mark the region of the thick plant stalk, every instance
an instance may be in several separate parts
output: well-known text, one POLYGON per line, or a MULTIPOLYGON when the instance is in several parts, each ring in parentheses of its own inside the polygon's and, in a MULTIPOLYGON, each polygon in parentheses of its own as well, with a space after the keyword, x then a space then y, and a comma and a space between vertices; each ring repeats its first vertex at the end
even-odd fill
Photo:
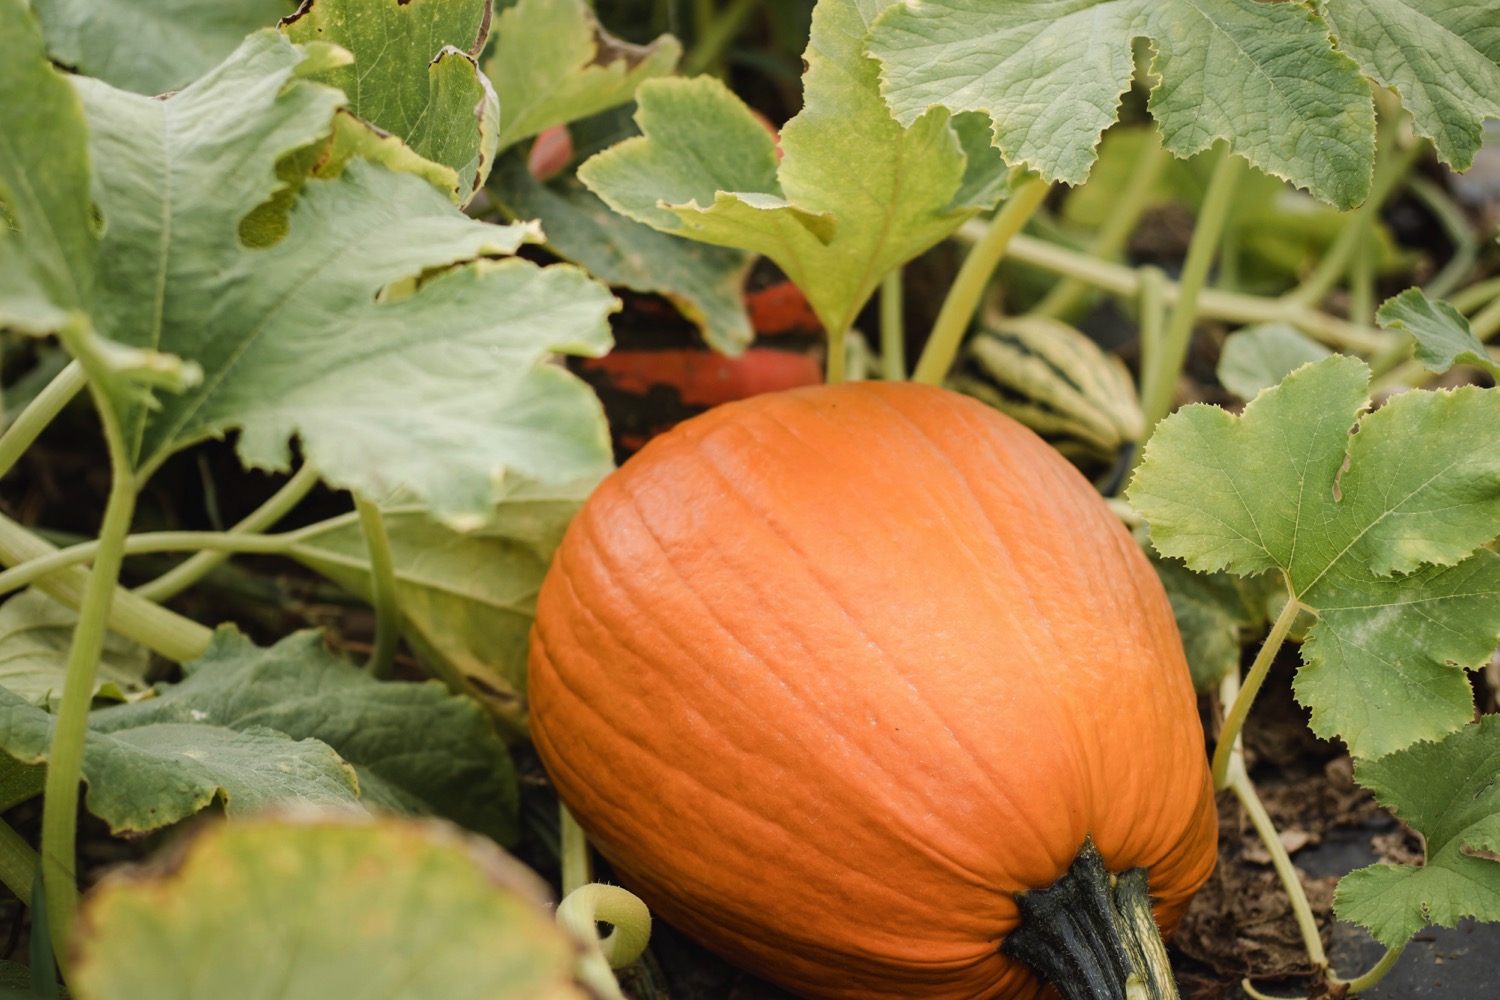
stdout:
POLYGON ((1234 193, 1247 168, 1244 160, 1225 149, 1221 153, 1213 172, 1186 256, 1175 302, 1157 362, 1144 372, 1142 393, 1145 429, 1141 446, 1145 446, 1157 423, 1169 413, 1172 407, 1176 382, 1186 358, 1194 326, 1199 316, 1197 302, 1220 244, 1233 202, 1234 193))
POLYGON ((398 586, 389 537, 381 510, 376 503, 355 495, 354 501, 370 558, 373 602, 376 613, 376 633, 374 647, 366 668, 376 678, 388 678, 393 672, 395 655, 399 641, 401 620, 398 586))
MULTIPOLYGON (((1087 247, 1087 254, 1107 260, 1118 257, 1147 207, 1150 196, 1169 159, 1169 154, 1157 146, 1153 146, 1137 158, 1125 190, 1104 224, 1087 247)), ((1080 277, 1068 276, 1051 289, 1031 312, 1039 315, 1060 318, 1072 310, 1088 292, 1090 285, 1080 277)))
POLYGON ((86 378, 80 363, 75 359, 65 367, 26 407, 0 437, 0 478, 8 473, 41 433, 86 384, 86 378))
MULTIPOLYGON (((212 532, 179 531, 135 534, 127 536, 123 543, 123 552, 125 556, 151 553, 193 551, 227 555, 240 553, 273 555, 284 554, 294 546, 301 535, 294 532, 283 535, 261 535, 212 532)), ((0 573, 0 595, 41 581, 59 571, 94 559, 102 546, 100 539, 56 550, 22 563, 0 573)))
MULTIPOLYGON (((121 588, 115 594, 109 608, 109 628, 172 661, 181 663, 201 656, 208 648, 213 632, 204 626, 121 588)), ((13 566, 51 554, 58 549, 12 520, 0 514, 0 564, 13 566)), ((35 583, 40 589, 67 606, 77 609, 81 607, 90 576, 89 571, 73 566, 40 578, 35 583)))
POLYGON ((898 267, 889 273, 882 282, 879 295, 880 335, 880 357, 882 378, 891 381, 901 381, 907 378, 905 351, 903 268, 898 267))
POLYGON ((77 908, 76 851, 77 798, 85 738, 96 670, 103 648, 111 604, 114 597, 136 499, 136 481, 127 461, 122 431, 111 402, 100 394, 97 403, 111 458, 112 480, 99 538, 99 548, 83 594, 67 660, 65 680, 48 759, 42 825, 42 873, 54 952, 66 975, 68 940, 77 908))
POLYGON ((1228 787, 1228 775, 1235 746, 1254 700, 1297 615, 1304 608, 1289 592, 1287 600, 1251 666, 1227 713, 1213 758, 1212 771, 1214 786, 1217 791, 1228 787))
POLYGON ((561 883, 563 896, 568 895, 593 881, 592 871, 586 834, 566 806, 559 803, 561 883))
MULTIPOLYGON (((320 480, 318 471, 309 464, 304 464, 272 497, 229 530, 230 535, 249 535, 264 531, 285 516, 310 493, 320 480)), ((148 600, 160 602, 169 600, 197 582, 228 559, 233 552, 226 550, 201 550, 158 578, 133 589, 135 594, 148 600)))
MULTIPOLYGON (((1312 308, 1265 297, 1205 288, 1197 298, 1198 317, 1216 319, 1242 324, 1285 323, 1336 349, 1367 355, 1385 349, 1399 338, 1390 333, 1357 325, 1312 308)), ((1087 254, 1018 232, 1006 252, 1010 259, 1058 274, 1075 276, 1102 290, 1128 299, 1139 295, 1140 277, 1135 268, 1096 259, 1087 254)), ((957 230, 958 237, 976 242, 984 236, 984 224, 971 221, 957 230)), ((1168 281, 1163 292, 1168 305, 1179 302, 1182 292, 1180 284, 1168 281)))
POLYGON ((914 381, 939 386, 946 377, 995 268, 1006 253, 1008 246, 1047 197, 1051 185, 1033 175, 1014 189, 1010 197, 992 219, 983 237, 971 247, 945 299, 912 377, 914 381))
POLYGON ((8 889, 28 908, 32 905, 32 891, 40 859, 36 851, 7 823, 0 819, 0 883, 8 889))
POLYGON ((1067 1000, 1177 1000, 1178 995, 1162 939, 1152 914, 1145 870, 1138 868, 1116 874, 1109 872, 1092 840, 1086 840, 1068 872, 1049 888, 1016 894, 1022 924, 1001 943, 1002 952, 1029 965, 1067 1000))

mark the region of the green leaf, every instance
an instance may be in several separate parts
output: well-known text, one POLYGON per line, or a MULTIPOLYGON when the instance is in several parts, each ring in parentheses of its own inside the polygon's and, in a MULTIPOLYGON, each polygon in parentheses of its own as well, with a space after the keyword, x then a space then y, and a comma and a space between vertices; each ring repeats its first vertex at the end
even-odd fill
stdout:
POLYGON ((14 326, 34 334, 49 333, 62 325, 66 311, 82 307, 90 298, 95 235, 89 196, 90 163, 86 127, 80 103, 71 86, 48 62, 37 26, 24 0, 0 0, 0 21, 7 26, 0 34, 0 94, 14 95, 0 102, 0 326, 14 326))
POLYGON ((238 454, 251 467, 286 468, 293 434, 327 481, 376 499, 407 485, 441 517, 461 523, 487 512, 502 472, 567 482, 608 468, 608 444, 598 403, 583 384, 544 359, 553 351, 596 354, 607 349, 611 295, 576 269, 486 259, 538 238, 534 226, 491 226, 468 219, 424 180, 357 160, 335 177, 308 180, 292 209, 285 237, 268 249, 250 249, 235 238, 242 219, 276 192, 278 160, 328 136, 340 93, 302 78, 335 63, 339 50, 309 46, 304 52, 273 31, 252 36, 230 60, 186 90, 162 101, 139 98, 87 80, 78 81, 93 127, 94 156, 117 166, 96 181, 96 197, 109 226, 101 244, 97 320, 114 340, 177 354, 202 365, 204 384, 150 412, 128 412, 137 466, 147 474, 179 448, 239 428, 238 454))
MULTIPOLYGON (((0 685, 38 706, 48 707, 60 700, 66 671, 66 660, 77 618, 76 612, 33 588, 10 597, 0 607, 0 685)), ((144 691, 149 655, 146 649, 111 632, 95 671, 94 697, 120 701, 144 691)))
POLYGON ((90 718, 93 732, 141 731, 152 726, 191 724, 243 731, 270 729, 296 740, 316 739, 334 748, 357 774, 359 797, 367 804, 406 813, 441 815, 507 844, 516 838, 517 789, 508 754, 479 706, 466 697, 451 695, 440 683, 382 683, 326 651, 319 633, 307 631, 289 636, 270 648, 260 648, 232 629, 220 629, 205 655, 183 667, 187 675, 181 684, 158 686, 156 698, 96 711, 90 718))
POLYGON ((1489 715, 1436 743, 1422 743, 1377 760, 1356 763, 1355 779, 1424 837, 1425 859, 1421 867, 1381 864, 1354 871, 1339 882, 1334 901, 1337 917, 1363 925, 1387 948, 1402 944, 1431 923, 1453 928, 1463 917, 1500 921, 1500 753, 1500 716, 1489 715))
POLYGON ((501 119, 499 146, 502 150, 551 126, 580 119, 629 101, 642 81, 671 74, 682 52, 677 39, 665 34, 646 46, 627 44, 603 30, 586 0, 520 0, 499 13, 496 43, 484 67, 500 99, 501 119))
POLYGON ((1244 579, 1227 573, 1195 574, 1175 562, 1154 558, 1152 562, 1168 596, 1178 625, 1195 689, 1201 693, 1214 691, 1226 675, 1240 667, 1243 645, 1263 635, 1271 617, 1268 613, 1268 602, 1281 588, 1273 573, 1244 579))
POLYGON ((1263 171, 1291 181, 1341 209, 1361 202, 1368 194, 1373 173, 1374 113, 1367 83, 1352 60, 1331 47, 1327 24, 1298 4, 1235 0, 1013 0, 999 5, 967 0, 926 0, 896 6, 878 19, 868 49, 881 62, 882 89, 899 122, 910 125, 936 104, 954 111, 983 111, 993 120, 996 143, 1008 162, 1026 164, 1046 178, 1080 185, 1088 176, 1102 131, 1117 119, 1119 101, 1134 75, 1133 39, 1147 38, 1156 50, 1150 73, 1159 79, 1148 102, 1167 150, 1182 158, 1207 149, 1220 139, 1263 171))
POLYGON ((46 35, 49 53, 63 65, 121 88, 152 96, 181 88, 214 67, 234 50, 248 33, 271 26, 297 7, 289 0, 38 0, 33 3, 46 35))
POLYGON ((1469 169, 1481 144, 1484 118, 1500 118, 1500 22, 1492 4, 1470 0, 1321 0, 1322 12, 1335 29, 1338 46, 1358 62, 1362 70, 1382 86, 1395 90, 1413 116, 1415 131, 1433 141, 1440 158, 1459 171, 1469 169))
POLYGON ((84 901, 72 984, 91 1000, 190 1000, 210 989, 218 1000, 351 1000, 369 997, 400 1000, 582 1000, 588 995, 572 981, 580 946, 556 926, 546 906, 546 888, 532 872, 490 844, 430 821, 368 821, 316 813, 293 818, 273 817, 211 827, 150 869, 110 876, 84 901))
MULTIPOLYGON (((204 657, 185 666, 186 678, 178 685, 159 685, 155 698, 93 711, 83 761, 87 807, 119 833, 151 831, 178 821, 220 800, 232 816, 283 803, 307 802, 357 808, 359 802, 403 812, 444 814, 500 840, 515 838, 516 785, 507 754, 477 705, 432 683, 384 684, 326 652, 317 633, 299 633, 263 650, 230 629, 220 629, 204 657)), ((42 762, 49 754, 53 717, 0 689, 0 738, 6 751, 26 763, 42 762)))
POLYGON ((1332 352, 1296 329, 1286 324, 1264 324, 1235 331, 1225 341, 1216 373, 1225 388, 1246 401, 1252 399, 1262 390, 1278 384, 1288 374, 1304 365, 1329 357, 1332 352))
MULTIPOLYGON (((118 834, 144 833, 173 824, 219 801, 231 815, 251 812, 289 801, 357 808, 357 780, 353 769, 325 744, 316 740, 294 741, 274 730, 258 727, 242 732, 218 726, 179 723, 149 725, 107 734, 90 731, 84 742, 83 777, 88 785, 85 806, 118 834)), ((6 752, 27 763, 43 763, 49 756, 55 717, 0 687, 0 739, 6 752)))
POLYGON ((1400 328, 1412 334, 1415 344, 1414 356, 1427 370, 1442 373, 1459 364, 1476 365, 1500 379, 1500 366, 1491 359, 1484 345, 1472 332, 1467 319, 1456 308, 1443 301, 1432 301, 1418 288, 1411 288, 1386 301, 1377 312, 1377 320, 1382 328, 1400 328))
POLYGON ((314 79, 343 89, 355 114, 397 136, 421 156, 451 168, 456 174, 451 192, 455 200, 464 205, 479 191, 493 163, 500 111, 496 95, 476 61, 486 41, 490 19, 490 0, 311 0, 280 26, 293 42, 332 42, 353 53, 354 63, 318 73, 314 79))
MULTIPOLYGON (((526 729, 526 656, 536 596, 566 526, 594 484, 591 480, 552 489, 518 483, 482 527, 462 534, 433 521, 425 509, 410 503, 389 505, 382 509, 393 552, 401 608, 403 636, 428 666, 454 688, 467 692, 494 713, 512 736, 524 736, 526 729)), ((373 594, 367 548, 356 514, 350 514, 302 529, 288 555, 368 600, 373 594)))
POLYGON ((697 325, 707 343, 722 353, 733 354, 743 349, 754 336, 743 300, 743 285, 753 257, 742 251, 679 239, 615 213, 569 173, 545 184, 532 177, 522 156, 503 155, 489 181, 490 195, 514 217, 540 221, 549 250, 583 267, 598 280, 637 291, 659 293, 674 303, 685 318, 697 325))
POLYGON ((1449 391, 1404 393, 1365 417, 1369 371, 1359 360, 1337 356, 1303 367, 1251 402, 1239 418, 1210 406, 1187 406, 1159 425, 1129 493, 1132 504, 1149 520, 1156 549, 1202 573, 1225 568, 1241 576, 1280 569, 1292 595, 1320 618, 1308 635, 1295 687, 1298 699, 1311 708, 1315 733, 1342 737, 1356 756, 1375 757, 1453 731, 1473 716, 1472 692, 1463 671, 1487 661, 1500 634, 1500 555, 1477 549, 1500 530, 1500 393, 1471 386, 1449 391))
MULTIPOLYGON (((934 111, 905 128, 892 119, 879 94, 876 64, 862 53, 862 42, 870 20, 892 1, 825 0, 815 8, 805 63, 803 110, 781 129, 782 159, 778 167, 773 139, 742 102, 714 79, 649 81, 639 89, 637 120, 644 134, 591 158, 579 168, 579 177, 612 208, 658 229, 705 242, 747 249, 770 256, 805 293, 826 329, 844 332, 886 273, 935 244, 976 211, 992 205, 1001 186, 992 178, 1005 170, 992 148, 984 147, 984 164, 972 163, 946 112, 934 111), (858 164, 859 184, 850 183, 850 164, 858 164)), ((961 132, 972 141, 972 124, 961 132)))

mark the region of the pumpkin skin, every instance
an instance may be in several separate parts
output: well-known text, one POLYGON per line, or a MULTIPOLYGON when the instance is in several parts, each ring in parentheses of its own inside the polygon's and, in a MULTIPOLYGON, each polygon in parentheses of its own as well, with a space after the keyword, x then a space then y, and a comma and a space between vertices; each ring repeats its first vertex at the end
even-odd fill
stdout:
POLYGON ((1020 919, 1013 893, 1054 884, 1091 835, 1111 872, 1146 866, 1158 924, 1169 933, 1216 861, 1216 818, 1200 723, 1176 625, 1159 581, 1137 546, 1082 475, 1026 428, 982 404, 943 390, 905 383, 850 383, 766 395, 714 409, 659 437, 602 484, 572 523, 539 596, 529 662, 533 741, 560 795, 620 878, 662 917, 726 958, 807 998, 1031 998, 1041 988, 1029 968, 996 950, 1020 919))

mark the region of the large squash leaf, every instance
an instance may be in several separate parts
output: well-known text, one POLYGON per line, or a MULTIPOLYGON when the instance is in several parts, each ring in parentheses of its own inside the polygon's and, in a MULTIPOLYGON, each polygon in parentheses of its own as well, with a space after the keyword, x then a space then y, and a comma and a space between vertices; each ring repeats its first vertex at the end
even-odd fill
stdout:
POLYGON ((781 130, 779 166, 772 138, 737 97, 713 79, 649 81, 639 88, 637 120, 644 135, 621 143, 582 164, 578 176, 615 210, 656 228, 704 242, 752 250, 770 256, 803 291, 827 330, 844 331, 887 273, 939 241, 979 209, 993 205, 1003 191, 1004 166, 988 145, 965 142, 972 129, 958 129, 941 108, 902 124, 893 119, 878 92, 877 65, 863 54, 863 41, 872 18, 895 1, 824 0, 815 8, 805 62, 803 110, 781 130))
POLYGON ((1336 32, 1339 47, 1357 60, 1363 71, 1383 86, 1397 91, 1412 114, 1417 132, 1433 140, 1439 156, 1457 170, 1469 169, 1482 143, 1482 124, 1485 117, 1500 118, 1500 19, 1493 4, 1471 0, 1322 0, 1320 7, 1336 32))
POLYGON ((152 869, 114 874, 92 892, 82 908, 73 986, 91 1000, 196 1000, 209 991, 220 1000, 351 1000, 374 997, 398 1000, 586 1000, 573 978, 580 945, 555 925, 546 907, 546 888, 534 874, 492 845, 431 821, 363 821, 345 816, 311 813, 216 825, 152 869))
POLYGON ((487 41, 491 12, 490 0, 311 0, 283 23, 280 29, 295 42, 332 42, 353 53, 353 64, 330 68, 313 78, 344 90, 354 114, 397 136, 421 156, 451 168, 456 175, 452 194, 463 205, 481 188, 494 160, 499 114, 498 98, 478 67, 477 58, 487 41))
POLYGON ((151 96, 182 88, 225 59, 250 32, 271 26, 297 8, 293 0, 47 0, 37 0, 32 4, 45 30, 49 54, 66 66, 126 90, 151 96))
MULTIPOLYGON (((300 633, 262 650, 231 629, 220 629, 205 656, 184 666, 187 676, 179 685, 159 685, 156 698, 95 710, 90 716, 83 763, 87 808, 118 832, 144 832, 168 826, 220 800, 230 813, 245 813, 279 804, 306 802, 354 807, 361 803, 406 813, 444 815, 504 842, 515 839, 517 791, 509 757, 477 704, 432 682, 414 684, 381 683, 329 653, 316 633, 300 633)), ((25 763, 43 762, 49 754, 54 717, 0 688, 0 748, 25 763)))
POLYGON ((1354 871, 1339 882, 1333 905, 1339 918, 1364 925, 1382 944, 1395 948, 1431 923, 1452 927, 1463 917, 1500 921, 1500 754, 1500 716, 1489 715, 1436 743, 1422 743, 1376 761, 1356 763, 1355 779, 1423 837, 1425 859, 1421 866, 1378 864, 1354 871))
POLYGON ((1262 170, 1289 180, 1341 209, 1361 202, 1369 192, 1373 169, 1374 111, 1367 85, 1354 61, 1332 47, 1326 23, 1297 3, 1267 3, 1255 0, 1085 0, 928 0, 891 7, 875 24, 868 50, 880 60, 883 91, 899 122, 910 125, 938 104, 953 111, 982 111, 992 118, 995 142, 1009 163, 1024 163, 1048 179, 1080 184, 1088 177, 1102 131, 1116 120, 1118 104, 1134 73, 1132 42, 1142 36, 1155 47, 1152 73, 1160 79, 1149 101, 1167 150, 1184 157, 1207 149, 1220 139, 1262 170))
POLYGON ((586 0, 519 0, 502 11, 497 20, 497 41, 484 67, 500 97, 501 117, 499 145, 502 150, 551 126, 574 121, 629 101, 642 81, 672 73, 681 54, 681 45, 670 35, 661 36, 645 47, 623 42, 603 30, 586 0))
POLYGON ((1367 416, 1369 369, 1355 358, 1336 356, 1301 368, 1254 399, 1238 417, 1212 406, 1187 406, 1159 425, 1127 495, 1149 522, 1155 547, 1201 573, 1224 569, 1243 576, 1279 569, 1291 595, 1319 617, 1307 636, 1294 688, 1318 735, 1342 737, 1356 756, 1373 758, 1454 731, 1473 717, 1473 694, 1464 671, 1486 663, 1500 638, 1500 556, 1478 547, 1500 534, 1500 391, 1470 386, 1444 392, 1406 392, 1367 416))
POLYGON ((273 31, 253 35, 230 59, 191 87, 165 100, 144 99, 87 79, 77 81, 90 120, 93 156, 113 168, 94 177, 95 198, 108 224, 99 246, 93 314, 98 329, 123 344, 171 352, 201 364, 203 384, 152 409, 121 403, 138 467, 147 474, 182 446, 239 428, 238 453, 249 466, 287 468, 292 435, 329 482, 378 498, 407 485, 441 517, 461 520, 482 516, 505 469, 556 481, 597 474, 610 461, 601 411, 583 384, 544 360, 552 350, 600 354, 610 343, 605 317, 615 304, 605 289, 574 269, 492 259, 538 237, 530 226, 497 227, 467 219, 424 180, 356 159, 337 176, 306 182, 289 217, 286 236, 267 249, 250 249, 238 239, 240 221, 279 190, 278 160, 327 136, 342 94, 304 78, 337 65, 339 48, 294 45, 273 31))
MULTIPOLYGON (((0 686, 44 708, 60 700, 66 674, 66 660, 78 618, 77 613, 35 588, 10 596, 0 607, 0 686)), ((143 692, 150 655, 145 648, 113 633, 108 635, 94 674, 94 697, 120 701, 143 692)))

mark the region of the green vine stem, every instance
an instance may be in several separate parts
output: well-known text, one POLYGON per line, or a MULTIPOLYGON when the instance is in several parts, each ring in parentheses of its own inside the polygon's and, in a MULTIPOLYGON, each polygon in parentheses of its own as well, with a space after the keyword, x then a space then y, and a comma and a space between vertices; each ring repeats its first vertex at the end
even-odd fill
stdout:
POLYGON ((1178 293, 1156 362, 1142 373, 1142 394, 1145 428, 1141 447, 1148 440, 1156 424, 1169 413, 1173 405, 1177 380, 1185 362, 1198 313, 1197 300, 1207 281, 1210 268, 1218 251, 1233 204, 1234 192, 1248 168, 1246 162, 1226 148, 1220 150, 1189 245, 1178 287, 1178 293))
POLYGON ((1494 303, 1500 299, 1500 277, 1494 277, 1453 293, 1449 301, 1458 310, 1467 315, 1494 303))
MULTIPOLYGON (((320 480, 319 472, 310 464, 304 464, 277 492, 258 508, 228 530, 230 535, 248 535, 264 531, 290 513, 316 486, 320 480)), ((206 550, 198 552, 163 575, 134 589, 135 594, 148 600, 160 602, 169 600, 196 583, 228 559, 232 550, 206 550)))
POLYGON ((1353 256, 1349 264, 1348 283, 1348 315, 1351 320, 1364 324, 1373 323, 1378 303, 1376 301, 1376 250, 1370 243, 1366 243, 1353 256))
POLYGON ((1441 186, 1422 176, 1416 174, 1407 180, 1406 189, 1430 211, 1453 246, 1452 256, 1439 272, 1422 287, 1430 298, 1444 298, 1454 291, 1473 268, 1480 256, 1481 242, 1464 211, 1441 186))
MULTIPOLYGON (((1170 157, 1161 147, 1153 144, 1138 155, 1125 189, 1105 222, 1088 246, 1086 252, 1094 257, 1113 261, 1120 255, 1148 205, 1150 196, 1170 157)), ((1089 290, 1089 283, 1079 278, 1068 276, 1054 286, 1031 312, 1039 315, 1060 318, 1075 308, 1089 290)))
POLYGON ((1348 270, 1354 255, 1365 248, 1379 211, 1395 189, 1404 179, 1423 148, 1422 143, 1412 143, 1403 147, 1398 143, 1403 115, 1391 114, 1382 119, 1377 136, 1377 156, 1370 194, 1349 219, 1312 273, 1283 299, 1290 304, 1310 306, 1322 300, 1348 270))
POLYGON ((1404 942, 1399 945, 1389 948, 1370 970, 1354 979, 1346 980, 1330 976, 1332 984, 1345 986, 1348 995, 1355 995, 1371 988, 1379 982, 1400 958, 1409 942, 1404 942))
POLYGON ((758 0, 732 0, 722 10, 715 12, 712 3, 699 2, 696 6, 697 36, 693 49, 683 61, 679 71, 683 76, 693 76, 716 70, 730 44, 742 29, 749 16, 756 8, 758 0))
MULTIPOLYGON (((1326 973, 1328 962, 1314 914, 1299 876, 1272 820, 1249 777, 1244 764, 1242 743, 1238 734, 1229 742, 1232 752, 1226 784, 1240 802, 1272 860, 1273 866, 1288 896, 1307 954, 1317 969, 1326 973)), ((1240 694, 1238 676, 1232 671, 1220 685, 1220 697, 1225 702, 1238 702, 1240 694)))
MULTIPOLYGON (((1146 393, 1146 376, 1153 372, 1161 371, 1164 366, 1161 356, 1165 348, 1166 300, 1167 279, 1165 273, 1155 266, 1144 266, 1139 270, 1138 323, 1140 347, 1140 369, 1143 375, 1138 394, 1143 406, 1146 393)), ((1137 467, 1144 456, 1144 441, 1135 446, 1132 465, 1137 467)))
POLYGON ((111 469, 111 482, 92 571, 88 575, 66 663, 65 680, 50 747, 44 792, 41 842, 43 884, 54 952, 66 978, 68 943, 78 903, 76 872, 76 833, 82 757, 96 670, 105 640, 109 615, 124 557, 124 545, 133 516, 138 486, 128 459, 123 430, 111 399, 96 387, 91 387, 108 449, 111 469))
POLYGON ((28 908, 32 905, 32 891, 40 858, 36 851, 4 820, 0 818, 0 883, 8 889, 28 908))
MULTIPOLYGON (((1243 324, 1285 323, 1336 349, 1370 355, 1386 348, 1399 338, 1388 332, 1358 325, 1309 307, 1256 295, 1205 288, 1197 299, 1198 317, 1243 324)), ((1010 259, 1058 274, 1074 276, 1112 294, 1133 300, 1139 293, 1140 279, 1137 269, 1099 260, 1085 253, 1024 234, 1015 235, 1006 253, 1010 259)), ((961 226, 955 235, 963 239, 979 240, 985 227, 972 221, 961 226)), ((1165 300, 1170 306, 1181 300, 1181 287, 1170 281, 1165 288, 1165 300)))
POLYGON ((1212 761, 1213 782, 1216 791, 1227 787, 1230 765, 1238 738, 1256 696, 1295 619, 1303 607, 1288 589, 1287 600, 1253 662, 1226 715, 1212 761))
POLYGON ((5 476, 41 433, 86 384, 86 378, 81 364, 75 359, 67 365, 22 411, 0 437, 0 477, 5 476))
MULTIPOLYGON (((207 649, 212 637, 212 630, 120 587, 108 608, 110 629, 175 662, 185 662, 201 656, 207 649)), ((0 515, 0 564, 13 566, 49 555, 58 550, 10 518, 0 515)), ((81 567, 73 566, 37 579, 37 587, 68 607, 80 609, 91 574, 81 567)))
POLYGON ((566 806, 559 802, 561 884, 563 895, 568 895, 593 881, 592 868, 586 834, 566 806))
POLYGON ((904 305, 904 273, 900 266, 888 273, 882 282, 879 295, 880 355, 882 378, 889 381, 904 381, 907 377, 905 352, 904 305))
POLYGON ((640 957, 649 941, 651 922, 649 910, 639 898, 618 886, 591 883, 569 892, 557 909, 557 922, 585 944, 585 955, 580 959, 578 973, 580 979, 599 996, 611 1000, 624 1000, 624 996, 612 971, 630 965, 640 957), (601 939, 596 928, 599 922, 609 923, 613 929, 601 939))
POLYGON ((364 536, 371 567, 373 603, 376 614, 376 632, 373 650, 366 667, 371 675, 383 679, 391 676, 400 635, 401 616, 398 587, 390 541, 383 515, 378 504, 354 494, 354 502, 364 536))
POLYGON ((945 299, 912 377, 915 382, 938 385, 946 378, 995 268, 1004 256, 1009 245, 1046 198, 1050 190, 1048 183, 1033 175, 1014 187, 1009 198, 992 219, 982 238, 971 247, 945 299))

